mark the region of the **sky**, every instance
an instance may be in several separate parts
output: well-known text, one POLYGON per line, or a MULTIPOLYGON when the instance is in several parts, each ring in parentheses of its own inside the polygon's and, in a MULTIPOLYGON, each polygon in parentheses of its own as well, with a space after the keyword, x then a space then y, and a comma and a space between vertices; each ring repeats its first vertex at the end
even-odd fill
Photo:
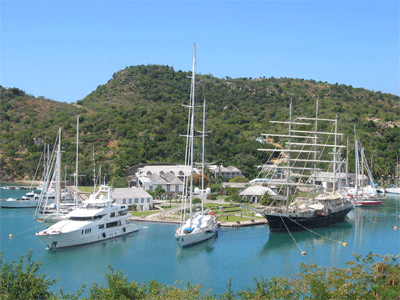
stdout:
POLYGON ((36 97, 42 96, 56 101, 70 103, 83 99, 100 85, 107 83, 114 73, 129 66, 155 64, 172 66, 175 70, 190 71, 192 67, 193 45, 196 44, 196 73, 212 75, 219 78, 265 77, 311 79, 332 84, 338 83, 400 96, 400 26, 399 1, 190 1, 130 1, 102 0, 38 1, 0 0, 1 23, 0 85, 7 88, 16 87, 36 97))

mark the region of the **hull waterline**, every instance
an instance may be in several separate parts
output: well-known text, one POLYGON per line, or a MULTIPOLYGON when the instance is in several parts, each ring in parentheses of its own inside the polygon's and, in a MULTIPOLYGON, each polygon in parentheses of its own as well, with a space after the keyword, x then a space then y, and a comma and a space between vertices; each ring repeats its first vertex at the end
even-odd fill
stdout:
POLYGON ((295 231, 306 230, 310 228, 328 227, 341 222, 344 221, 347 215, 353 208, 351 207, 346 209, 336 212, 330 214, 326 216, 299 217, 298 217, 293 214, 276 214, 260 213, 268 220, 268 224, 271 232, 280 232, 295 231))

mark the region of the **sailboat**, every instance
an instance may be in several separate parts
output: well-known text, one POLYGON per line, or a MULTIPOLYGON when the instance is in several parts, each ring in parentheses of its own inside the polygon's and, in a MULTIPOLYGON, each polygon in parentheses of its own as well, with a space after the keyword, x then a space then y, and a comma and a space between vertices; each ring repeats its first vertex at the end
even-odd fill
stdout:
POLYGON ((391 194, 400 195, 399 175, 399 158, 397 155, 396 172, 396 177, 397 185, 389 186, 385 189, 385 191, 387 194, 391 194))
MULTIPOLYGON (((206 214, 202 205, 201 211, 195 214, 193 212, 193 200, 194 194, 193 177, 194 173, 193 168, 193 151, 195 107, 195 69, 196 49, 196 45, 194 45, 193 67, 192 71, 190 100, 188 118, 188 125, 186 139, 186 145, 185 164, 189 169, 190 167, 189 178, 187 176, 184 185, 183 198, 185 205, 183 211, 183 215, 180 226, 175 230, 175 236, 180 246, 185 247, 202 242, 211 238, 217 234, 218 226, 217 219, 214 213, 206 214), (189 217, 186 221, 186 202, 189 201, 189 217)), ((204 118, 203 116, 203 142, 204 140, 204 118)), ((202 195, 202 203, 204 198, 204 188, 203 186, 202 195)), ((204 162, 204 155, 203 157, 203 164, 204 162)))
POLYGON ((289 121, 269 121, 288 126, 288 134, 262 134, 271 137, 277 137, 286 142, 285 147, 273 149, 258 149, 262 151, 280 152, 281 157, 275 167, 283 171, 286 180, 279 183, 286 195, 283 200, 277 198, 268 206, 257 211, 266 218, 271 232, 285 232, 295 230, 303 230, 316 227, 326 227, 343 221, 348 213, 353 209, 353 205, 348 198, 337 193, 338 182, 342 177, 338 176, 345 161, 341 159, 340 150, 346 147, 338 144, 338 139, 342 134, 337 132, 337 119, 323 119, 318 117, 318 99, 315 118, 308 118, 300 117, 292 120, 292 101, 290 104, 289 121), (331 169, 334 174, 329 176, 332 180, 332 189, 320 195, 316 195, 318 186, 316 180, 318 171, 331 169), (330 132, 326 131, 319 128, 328 128, 329 124, 334 125, 330 132), (299 192, 301 187, 303 196, 299 192), (309 191, 306 195, 304 190, 309 191), (311 130, 303 130, 309 128, 311 130))
POLYGON ((39 201, 34 216, 35 221, 42 223, 45 223, 49 226, 63 218, 71 209, 71 204, 73 203, 73 199, 66 191, 62 191, 61 184, 62 179, 61 176, 61 128, 59 128, 55 143, 56 146, 51 156, 47 160, 47 164, 45 168, 45 173, 43 177, 43 188, 40 195, 39 201))
MULTIPOLYGON (((36 208, 39 202, 40 196, 40 194, 37 189, 35 191, 33 188, 31 184, 30 191, 28 192, 23 196, 19 198, 13 198, 1 199, 0 202, 0 207, 5 208, 36 208)), ((43 152, 39 160, 35 173, 33 180, 35 180, 38 170, 40 166, 42 157, 45 153, 43 152)))
POLYGON ((362 146, 359 152, 359 144, 360 142, 358 138, 355 126, 354 125, 355 139, 355 150, 356 172, 355 189, 353 193, 353 197, 354 205, 358 207, 363 206, 368 207, 381 205, 382 201, 377 197, 377 193, 376 189, 373 185, 374 181, 373 182, 372 174, 365 159, 364 149, 362 146), (364 187, 364 171, 365 167, 367 170, 371 184, 370 186, 364 187), (359 156, 361 151, 361 169, 360 168, 359 156), (358 178, 361 174, 361 180, 358 178))

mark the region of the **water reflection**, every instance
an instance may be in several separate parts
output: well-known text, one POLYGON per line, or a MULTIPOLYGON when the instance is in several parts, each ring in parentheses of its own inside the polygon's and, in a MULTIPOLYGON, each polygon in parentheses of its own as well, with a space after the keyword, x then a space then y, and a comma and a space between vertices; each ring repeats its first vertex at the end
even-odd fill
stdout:
POLYGON ((72 267, 79 267, 79 264, 84 262, 86 264, 91 262, 95 263, 92 257, 109 257, 107 256, 121 257, 125 256, 130 250, 134 241, 137 231, 129 234, 94 243, 52 250, 47 247, 42 259, 44 264, 51 265, 66 261, 70 261, 72 267))
POLYGON ((347 242, 352 232, 353 227, 351 222, 345 222, 347 221, 325 228, 321 228, 311 229, 311 231, 299 231, 291 233, 282 233, 270 232, 268 240, 260 252, 260 256, 266 256, 273 252, 280 252, 284 251, 286 252, 294 250, 302 251, 306 248, 313 248, 317 245, 342 245, 342 243, 347 242))
POLYGON ((215 236, 205 241, 195 245, 188 247, 183 248, 178 245, 178 243, 177 242, 176 250, 175 254, 178 262, 183 262, 187 260, 191 260, 195 257, 201 255, 205 253, 210 254, 212 254, 215 249, 214 244, 218 238, 215 236))

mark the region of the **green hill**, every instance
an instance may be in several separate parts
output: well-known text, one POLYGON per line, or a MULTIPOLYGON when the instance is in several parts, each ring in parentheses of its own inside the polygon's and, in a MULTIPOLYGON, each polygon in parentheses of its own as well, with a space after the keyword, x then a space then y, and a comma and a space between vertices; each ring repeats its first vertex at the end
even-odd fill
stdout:
MULTIPOLYGON (((97 166, 102 165, 102 172, 108 179, 125 176, 128 167, 141 163, 182 163, 184 159, 185 139, 179 135, 186 133, 187 111, 181 104, 188 104, 191 72, 175 71, 172 67, 157 65, 140 65, 126 68, 115 73, 112 79, 81 100, 71 104, 61 103, 31 96, 16 88, 1 88, 1 143, 0 147, 1 165, 1 180, 32 178, 45 143, 53 144, 58 128, 62 127, 63 162, 68 175, 73 173, 75 161, 76 117, 80 115, 80 173, 86 175, 81 179, 82 183, 92 184, 93 150, 97 166)), ((400 98, 394 95, 343 85, 324 83, 311 80, 284 78, 231 78, 219 79, 209 74, 205 75, 196 75, 196 102, 199 106, 206 100, 206 130, 211 131, 206 139, 207 161, 239 167, 249 179, 257 175, 257 171, 254 166, 266 162, 267 154, 256 150, 261 146, 255 139, 262 133, 271 132, 270 120, 283 120, 288 118, 289 104, 292 98, 294 116, 315 116, 316 99, 319 98, 319 116, 333 119, 337 114, 339 121, 339 131, 344 132, 350 141, 350 149, 354 149, 354 123, 368 158, 373 154, 375 177, 394 175, 396 156, 400 156, 400 98)), ((201 107, 197 118, 201 121, 201 107)), ((202 148, 199 140, 198 150, 202 148)))

